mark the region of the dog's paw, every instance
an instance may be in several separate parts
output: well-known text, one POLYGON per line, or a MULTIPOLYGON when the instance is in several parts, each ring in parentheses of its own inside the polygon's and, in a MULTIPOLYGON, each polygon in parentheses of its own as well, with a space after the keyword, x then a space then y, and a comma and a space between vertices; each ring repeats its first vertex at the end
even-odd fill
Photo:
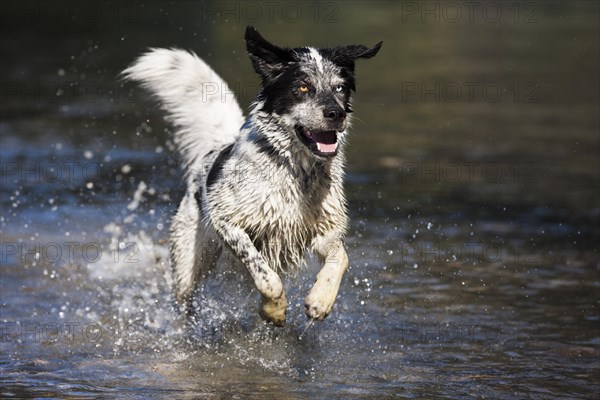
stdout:
POLYGON ((310 318, 321 321, 331 313, 336 298, 337 292, 325 286, 321 286, 317 284, 311 290, 305 299, 306 315, 310 318))
POLYGON ((270 322, 274 325, 280 327, 284 326, 286 321, 287 300, 284 291, 282 294, 279 298, 275 299, 271 299, 262 297, 261 302, 259 313, 262 318, 268 322, 270 322))

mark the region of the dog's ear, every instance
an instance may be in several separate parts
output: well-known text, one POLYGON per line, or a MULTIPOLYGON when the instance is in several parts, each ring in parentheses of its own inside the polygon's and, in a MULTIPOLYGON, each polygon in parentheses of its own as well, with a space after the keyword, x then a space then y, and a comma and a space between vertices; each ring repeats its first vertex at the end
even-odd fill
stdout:
POLYGON ((245 36, 247 51, 253 64, 255 70, 265 81, 277 75, 285 67, 287 63, 297 61, 294 54, 293 50, 277 46, 269 42, 252 26, 247 26, 245 36))
POLYGON ((384 42, 381 41, 371 48, 369 48, 363 45, 354 45, 342 46, 331 48, 321 50, 333 63, 341 67, 342 76, 344 77, 348 86, 352 91, 356 91, 354 73, 355 61, 359 58, 370 58, 375 56, 384 42))
POLYGON ((338 65, 353 69, 355 60, 359 58, 370 58, 375 56, 379 51, 382 46, 383 42, 381 41, 371 48, 369 48, 363 45, 354 45, 342 46, 331 49, 331 60, 338 65))

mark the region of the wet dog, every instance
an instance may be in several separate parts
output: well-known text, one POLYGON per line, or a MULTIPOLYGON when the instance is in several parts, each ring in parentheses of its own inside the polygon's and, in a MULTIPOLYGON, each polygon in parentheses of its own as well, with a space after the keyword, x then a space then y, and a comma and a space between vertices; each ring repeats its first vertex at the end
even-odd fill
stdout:
POLYGON ((203 61, 194 54, 175 49, 151 49, 124 71, 124 77, 138 82, 158 98, 175 130, 174 141, 182 157, 187 183, 187 191, 172 221, 170 233, 170 250, 177 300, 188 313, 194 313, 193 296, 202 276, 215 266, 224 249, 233 253, 249 272, 261 296, 260 316, 278 326, 285 324, 287 301, 281 276, 284 271, 300 267, 308 250, 315 252, 324 264, 304 301, 308 318, 322 320, 331 312, 344 273, 349 265, 343 242, 348 222, 343 185, 344 155, 351 110, 351 95, 355 88, 354 66, 357 59, 375 57, 383 42, 371 48, 360 45, 319 48, 306 47, 284 48, 271 43, 250 26, 246 29, 245 37, 248 54, 262 81, 262 87, 246 118, 226 83, 203 61))

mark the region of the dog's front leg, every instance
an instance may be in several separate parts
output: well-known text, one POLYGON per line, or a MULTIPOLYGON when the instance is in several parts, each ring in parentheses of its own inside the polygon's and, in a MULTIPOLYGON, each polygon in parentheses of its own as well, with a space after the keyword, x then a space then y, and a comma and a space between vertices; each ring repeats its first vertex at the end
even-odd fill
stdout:
POLYGON ((315 242, 314 248, 317 254, 324 263, 323 267, 317 276, 316 282, 305 299, 306 313, 308 317, 318 320, 323 320, 332 310, 340 285, 343 276, 348 267, 348 257, 341 239, 332 239, 318 238, 315 242))
POLYGON ((282 281, 276 272, 271 269, 258 251, 245 231, 227 222, 219 221, 214 224, 217 231, 224 241, 232 250, 249 271, 254 282, 261 295, 261 303, 260 314, 262 318, 276 326, 282 326, 285 324, 287 303, 282 281))

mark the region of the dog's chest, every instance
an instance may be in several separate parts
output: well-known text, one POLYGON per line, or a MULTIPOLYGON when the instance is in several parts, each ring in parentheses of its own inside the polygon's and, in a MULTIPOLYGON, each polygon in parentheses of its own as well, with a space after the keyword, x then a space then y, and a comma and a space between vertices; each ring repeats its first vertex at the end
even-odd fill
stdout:
POLYGON ((249 217, 254 223, 258 223, 257 230, 284 237, 286 234, 306 236, 314 236, 321 220, 325 217, 323 210, 325 200, 328 194, 328 188, 319 181, 306 176, 291 176, 281 171, 276 171, 270 176, 262 178, 261 184, 256 186, 256 200, 250 208, 255 211, 249 217))
POLYGON ((255 245, 273 268, 280 270, 293 269, 302 263, 303 255, 309 248, 315 237, 323 233, 324 222, 329 218, 324 208, 326 192, 305 186, 287 183, 289 184, 264 189, 254 208, 255 212, 254 216, 249 216, 247 221, 251 227, 248 231, 255 245))
POLYGON ((325 167, 304 168, 294 171, 284 164, 271 162, 268 158, 263 158, 261 163, 237 159, 232 161, 222 171, 234 171, 238 173, 224 173, 208 192, 207 197, 211 219, 222 219, 246 232, 256 247, 275 270, 293 269, 302 263, 304 253, 308 250, 316 237, 327 232, 344 230, 344 199, 341 186, 341 178, 333 179, 325 167))

